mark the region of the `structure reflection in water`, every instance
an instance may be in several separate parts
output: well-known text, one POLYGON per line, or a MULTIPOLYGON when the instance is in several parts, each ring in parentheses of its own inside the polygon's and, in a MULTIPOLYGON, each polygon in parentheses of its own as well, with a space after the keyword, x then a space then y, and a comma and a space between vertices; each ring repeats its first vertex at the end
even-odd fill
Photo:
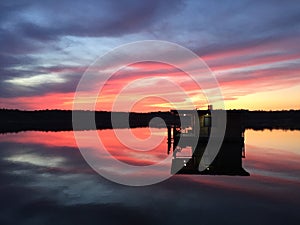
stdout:
POLYGON ((178 112, 176 111, 171 111, 177 119, 174 120, 174 124, 168 127, 168 154, 172 151, 173 155, 171 171, 172 174, 189 174, 212 175, 228 175, 249 176, 249 173, 242 167, 242 159, 245 158, 244 132, 242 112, 238 111, 227 111, 227 121, 225 135, 220 150, 210 165, 203 171, 199 171, 199 164, 202 158, 209 139, 212 122, 211 112, 212 108, 207 109, 209 110, 198 110, 195 114, 195 111, 186 110, 178 112), (196 128, 199 122, 200 127, 196 128), (180 124, 178 121, 180 115, 180 124), (194 116, 198 116, 198 120, 194 116))

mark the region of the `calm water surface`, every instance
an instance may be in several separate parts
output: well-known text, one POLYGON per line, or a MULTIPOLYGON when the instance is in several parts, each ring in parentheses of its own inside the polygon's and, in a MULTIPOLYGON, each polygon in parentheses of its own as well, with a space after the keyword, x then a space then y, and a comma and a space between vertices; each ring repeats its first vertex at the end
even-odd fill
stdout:
MULTIPOLYGON (((107 180, 93 171, 82 157, 75 142, 73 132, 24 132, 13 134, 0 134, 0 167, 1 195, 0 224, 123 224, 185 224, 189 223, 206 224, 300 224, 300 131, 267 130, 261 131, 246 130, 245 135, 246 157, 243 161, 244 168, 250 173, 250 177, 177 175, 157 184, 143 187, 130 187, 117 184, 107 180)), ((166 129, 154 129, 153 135, 163 141, 150 151, 135 151, 128 147, 122 145, 116 138, 112 130, 104 130, 98 131, 102 141, 113 157, 128 164, 142 166, 154 164, 167 158, 167 148, 166 129)), ((150 137, 150 133, 148 128, 133 129, 134 134, 144 140, 150 137)), ((97 152, 97 146, 87 140, 84 147, 97 152)), ((144 149, 143 145, 132 142, 131 145, 138 149, 144 149)), ((118 168, 114 168, 114 172, 126 174, 118 168)), ((165 169, 169 170, 170 162, 164 165, 165 169)), ((157 174, 149 172, 146 176, 156 176, 157 174)))

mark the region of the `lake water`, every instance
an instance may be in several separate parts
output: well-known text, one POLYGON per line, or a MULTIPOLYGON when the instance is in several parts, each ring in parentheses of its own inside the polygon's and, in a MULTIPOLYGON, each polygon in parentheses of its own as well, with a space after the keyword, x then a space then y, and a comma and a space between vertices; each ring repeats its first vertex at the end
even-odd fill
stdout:
MULTIPOLYGON (((104 178, 91 169, 82 156, 76 144, 73 132, 23 132, 0 135, 0 173, 1 189, 0 224, 73 224, 189 224, 300 224, 300 131, 268 130, 260 131, 246 130, 245 135, 246 157, 243 161, 243 166, 251 175, 246 177, 232 176, 175 175, 159 183, 148 186, 136 187, 126 186, 115 183, 104 178)), ((169 170, 171 165, 167 153, 166 129, 152 129, 152 137, 148 128, 133 129, 133 134, 145 141, 141 144, 128 140, 126 148, 115 136, 113 130, 103 130, 97 131, 103 143, 113 157, 106 159, 102 169, 112 172, 126 180, 126 176, 133 176, 128 171, 117 167, 109 168, 113 160, 117 159, 122 162, 140 167, 151 166, 165 159, 165 162, 158 171, 147 170, 135 176, 154 178, 169 170), (150 151, 146 151, 152 142, 160 140, 158 145, 153 145, 150 151)), ((82 146, 96 155, 100 153, 98 144, 88 140, 82 142, 82 146)), ((94 131, 80 131, 84 134, 94 131)))

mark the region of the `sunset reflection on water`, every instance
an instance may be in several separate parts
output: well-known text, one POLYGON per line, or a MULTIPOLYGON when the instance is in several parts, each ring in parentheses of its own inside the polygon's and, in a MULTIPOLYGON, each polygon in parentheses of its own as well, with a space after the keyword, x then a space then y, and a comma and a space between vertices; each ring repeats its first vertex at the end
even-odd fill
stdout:
MULTIPOLYGON (((250 177, 228 176, 218 176, 176 175, 163 182, 149 186, 137 188, 123 186, 110 182, 94 172, 83 159, 78 149, 72 132, 40 132, 34 131, 6 134, 0 136, 0 153, 1 167, 0 178, 2 182, 0 199, 7 201, 8 196, 14 199, 14 204, 2 205, 1 210, 12 216, 11 221, 19 222, 29 217, 37 217, 42 221, 55 213, 48 211, 50 206, 55 210, 62 209, 59 213, 64 219, 69 217, 68 210, 79 210, 87 213, 87 207, 91 210, 89 216, 93 219, 91 223, 95 222, 99 215, 106 213, 105 221, 110 222, 113 215, 112 211, 107 212, 104 208, 119 211, 122 215, 126 212, 133 216, 136 212, 141 222, 151 218, 151 221, 158 222, 163 215, 168 217, 164 223, 169 224, 175 221, 193 221, 199 211, 210 216, 213 211, 222 216, 213 218, 208 216, 204 221, 222 222, 225 218, 233 223, 251 224, 262 221, 272 221, 273 224, 292 223, 300 219, 296 209, 300 207, 300 153, 299 149, 300 131, 266 130, 262 131, 246 130, 245 137, 246 158, 242 160, 244 168, 250 173, 250 177), (153 216, 145 214, 151 205, 157 207, 153 212, 157 214, 153 216), (244 221, 250 212, 257 216, 248 220, 244 221), (38 207, 44 213, 34 214, 38 207), (178 218, 178 213, 189 215, 178 218)), ((154 149, 150 151, 144 151, 132 150, 123 146, 116 138, 113 130, 99 130, 98 133, 102 141, 114 158, 130 164, 141 166, 154 164, 167 157, 166 129, 154 129, 152 135, 163 136, 162 142, 154 149)), ((142 139, 149 138, 150 132, 148 128, 137 128, 132 132, 142 139)), ((86 142, 86 148, 101 150, 95 143, 86 142)), ((144 176, 157 176, 152 170, 144 176)), ((170 171, 170 163, 165 169, 170 171)), ((124 173, 116 168, 116 172, 124 173)), ((88 133, 93 131, 79 131, 88 133)))

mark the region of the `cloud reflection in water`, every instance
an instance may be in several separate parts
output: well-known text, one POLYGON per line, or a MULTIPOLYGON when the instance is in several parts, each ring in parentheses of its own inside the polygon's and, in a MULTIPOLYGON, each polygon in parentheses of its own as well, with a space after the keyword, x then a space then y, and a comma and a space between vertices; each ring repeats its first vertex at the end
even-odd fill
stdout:
MULTIPOLYGON (((6 134, 0 136, 0 173, 1 187, 0 198, 2 203, 0 207, 0 224, 118 224, 122 223, 163 224, 173 224, 193 222, 198 222, 202 224, 222 223, 239 224, 267 223, 280 224, 297 224, 300 219, 297 209, 300 205, 300 195, 299 191, 300 184, 299 173, 300 169, 299 154, 287 139, 282 138, 280 147, 275 149, 273 145, 268 149, 261 143, 266 143, 279 133, 285 131, 266 131, 259 133, 263 141, 254 138, 258 131, 246 131, 246 158, 244 162, 246 169, 251 173, 251 177, 205 176, 175 176, 159 184, 145 187, 127 187, 113 183, 96 174, 87 164, 74 144, 72 132, 45 133, 41 132, 24 132, 16 134, 6 134), (255 142, 260 143, 258 147, 255 142)), ((166 142, 157 149, 146 160, 158 159, 166 154, 166 142)), ((111 149, 114 154, 118 154, 119 146, 114 142, 111 149)), ((288 131, 286 135, 296 135, 299 141, 300 134, 298 131, 288 131)), ((126 157, 133 157, 130 153, 126 157)))

